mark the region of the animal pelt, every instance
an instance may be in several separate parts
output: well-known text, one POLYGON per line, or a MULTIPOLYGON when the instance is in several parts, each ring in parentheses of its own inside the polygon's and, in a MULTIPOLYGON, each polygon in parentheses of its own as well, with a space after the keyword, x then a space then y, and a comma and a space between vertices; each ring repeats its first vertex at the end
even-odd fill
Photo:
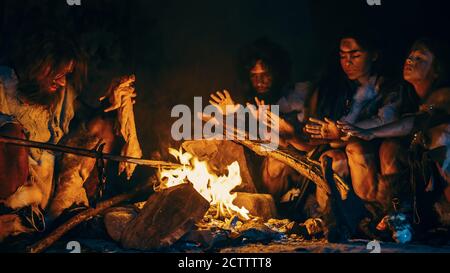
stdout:
MULTIPOLYGON (((83 186, 95 166, 96 159, 70 154, 64 154, 58 162, 59 170, 56 182, 56 188, 55 195, 50 206, 49 215, 51 219, 58 217, 64 210, 69 208, 74 205, 89 207, 89 202, 86 192, 83 186)), ((101 140, 97 137, 90 134, 84 126, 80 126, 81 128, 67 138, 64 144, 68 146, 77 147, 88 149, 94 149, 100 144, 101 140)))

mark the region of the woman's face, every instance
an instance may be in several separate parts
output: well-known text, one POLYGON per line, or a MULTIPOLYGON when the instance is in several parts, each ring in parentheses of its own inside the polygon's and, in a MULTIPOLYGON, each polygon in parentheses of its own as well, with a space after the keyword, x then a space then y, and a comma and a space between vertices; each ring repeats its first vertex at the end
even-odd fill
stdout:
POLYGON ((377 56, 372 56, 365 50, 360 46, 354 38, 343 38, 340 43, 340 63, 343 70, 347 76, 351 80, 360 80, 360 81, 364 78, 369 76, 370 74, 373 62, 376 60, 377 56))
POLYGON ((414 85, 420 83, 427 83, 431 84, 435 80, 437 76, 434 70, 433 66, 434 56, 432 52, 427 49, 423 48, 424 49, 416 49, 412 50, 405 62, 403 72, 403 76, 406 81, 414 85))
POLYGON ((273 78, 272 74, 268 68, 266 64, 264 64, 262 60, 258 60, 254 66, 252 68, 250 72, 250 80, 252 84, 252 86, 257 93, 262 94, 268 92, 272 86, 273 82, 273 78))

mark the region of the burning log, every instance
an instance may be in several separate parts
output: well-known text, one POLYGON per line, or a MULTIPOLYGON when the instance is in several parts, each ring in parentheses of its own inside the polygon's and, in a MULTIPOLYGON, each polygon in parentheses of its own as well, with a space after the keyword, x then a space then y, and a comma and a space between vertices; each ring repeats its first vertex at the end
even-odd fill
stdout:
POLYGON ((94 208, 90 208, 80 213, 72 218, 66 223, 59 227, 48 236, 43 239, 35 244, 27 248, 27 252, 32 253, 39 253, 43 251, 52 245, 65 234, 72 229, 81 223, 92 218, 107 209, 111 207, 126 201, 137 197, 143 194, 150 193, 152 189, 149 185, 145 185, 137 188, 130 193, 119 195, 108 200, 100 203, 94 208))
POLYGON ((194 188, 191 184, 182 184, 177 186, 171 187, 156 193, 151 196, 138 216, 128 224, 122 234, 121 241, 123 247, 132 249, 147 250, 170 246, 191 230, 193 229, 196 223, 204 217, 210 206, 209 202, 202 197, 194 188))
MULTIPOLYGON (((274 150, 267 147, 262 143, 248 140, 233 140, 237 143, 243 145, 261 156, 274 158, 293 168, 303 176, 314 182, 317 186, 321 188, 329 194, 331 194, 331 191, 327 182, 322 173, 322 169, 320 163, 312 160, 304 156, 302 156, 296 152, 288 149, 280 149, 274 150)), ((346 197, 349 190, 349 187, 343 179, 336 174, 332 175, 342 196, 346 197)))
POLYGON ((244 147, 240 145, 230 141, 204 140, 197 140, 193 141, 187 141, 183 142, 182 147, 187 152, 198 158, 201 161, 207 161, 211 170, 222 175, 227 172, 227 166, 231 165, 234 162, 238 162, 242 179, 242 183, 234 188, 234 191, 239 192, 245 192, 256 193, 257 191, 245 158, 244 147))

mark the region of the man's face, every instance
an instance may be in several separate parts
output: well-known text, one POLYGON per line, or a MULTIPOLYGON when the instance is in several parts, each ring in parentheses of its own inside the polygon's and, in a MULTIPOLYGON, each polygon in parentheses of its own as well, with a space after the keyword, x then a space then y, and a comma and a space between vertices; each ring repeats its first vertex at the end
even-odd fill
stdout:
POLYGON ((262 61, 263 60, 258 60, 251 70, 250 73, 250 78, 252 85, 253 88, 260 94, 268 92, 272 86, 273 82, 273 77, 268 68, 262 61))
MULTIPOLYGON (((48 94, 54 94, 59 90, 65 87, 67 83, 67 75, 73 72, 74 63, 75 62, 71 61, 54 72, 50 71, 45 71, 45 76, 39 77, 37 79, 38 84, 41 91, 45 92, 48 94)), ((50 70, 50 66, 46 69, 50 70)))
POLYGON ((343 70, 347 76, 351 80, 358 80, 368 76, 370 72, 372 66, 372 62, 376 60, 376 56, 372 57, 370 55, 368 52, 362 49, 355 39, 351 38, 346 38, 341 40, 340 47, 340 63, 343 70))
POLYGON ((434 55, 430 51, 426 49, 419 49, 417 50, 413 50, 408 57, 405 62, 403 72, 403 76, 405 80, 414 85, 414 84, 422 82, 428 82, 426 81, 432 82, 436 77, 436 75, 433 66, 434 55))

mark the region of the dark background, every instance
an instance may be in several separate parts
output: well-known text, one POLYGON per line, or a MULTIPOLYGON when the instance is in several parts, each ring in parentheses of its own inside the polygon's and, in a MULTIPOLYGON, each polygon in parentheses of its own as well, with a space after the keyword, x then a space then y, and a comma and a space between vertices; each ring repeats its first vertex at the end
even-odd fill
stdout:
POLYGON ((0 0, 0 46, 2 55, 6 56, 9 49, 20 45, 23 38, 37 31, 48 30, 64 31, 74 36, 89 55, 89 81, 82 95, 90 104, 96 104, 96 100, 104 91, 112 77, 127 73, 135 73, 137 77, 138 102, 136 108, 138 132, 146 158, 155 149, 169 145, 170 139, 169 131, 171 125, 170 110, 174 104, 192 104, 194 95, 206 95, 213 91, 224 89, 239 90, 240 83, 237 79, 236 56, 240 48, 260 37, 267 37, 284 47, 290 54, 293 65, 292 79, 296 82, 313 79, 336 46, 339 33, 349 28, 360 27, 383 34, 383 42, 391 59, 393 70, 398 70, 413 40, 424 35, 438 34, 442 36, 448 35, 447 29, 450 25, 448 1, 412 0, 382 0, 382 6, 369 6, 365 0, 296 0, 290 1, 276 0, 160 0, 156 1, 142 0, 115 1, 111 0, 81 0, 81 6, 68 6, 65 0, 0 0))

